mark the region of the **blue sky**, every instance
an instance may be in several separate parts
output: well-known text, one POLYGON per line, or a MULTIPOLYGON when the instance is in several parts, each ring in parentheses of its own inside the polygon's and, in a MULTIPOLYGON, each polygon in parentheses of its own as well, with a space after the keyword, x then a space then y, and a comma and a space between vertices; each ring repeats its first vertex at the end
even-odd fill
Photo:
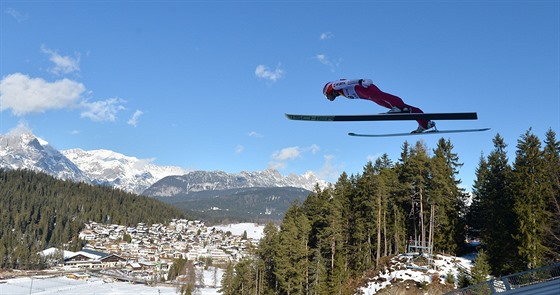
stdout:
POLYGON ((0 1, 0 133, 5 134, 17 126, 23 125, 58 149, 107 149, 162 165, 171 165, 200 170, 220 170, 232 173, 276 168, 282 174, 313 172, 323 179, 335 182, 340 173, 359 174, 367 162, 387 153, 394 162, 398 160, 404 141, 423 140, 430 150, 434 148, 440 136, 402 137, 377 139, 348 137, 347 132, 372 133, 408 132, 416 128, 416 122, 299 122, 286 120, 283 113, 332 114, 362 114, 386 112, 384 108, 367 101, 340 98, 331 103, 321 95, 325 82, 341 78, 370 78, 379 87, 428 112, 478 112, 478 121, 438 121, 438 129, 492 127, 489 132, 447 135, 464 165, 459 175, 467 189, 471 187, 480 156, 487 156, 493 149, 492 139, 498 133, 505 138, 512 162, 518 138, 530 128, 542 139, 549 128, 560 133, 560 3, 556 1, 153 1, 0 1))

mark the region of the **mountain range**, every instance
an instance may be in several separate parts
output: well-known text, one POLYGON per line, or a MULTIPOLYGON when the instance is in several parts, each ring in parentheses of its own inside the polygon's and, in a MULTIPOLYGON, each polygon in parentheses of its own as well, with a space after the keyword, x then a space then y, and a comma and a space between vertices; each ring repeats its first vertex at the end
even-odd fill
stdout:
POLYGON ((101 185, 111 186, 129 192, 155 197, 169 197, 186 195, 190 193, 209 190, 214 191, 255 187, 291 187, 300 188, 311 191, 318 182, 323 187, 327 183, 320 180, 311 173, 300 175, 291 174, 287 176, 283 176, 277 171, 273 169, 266 169, 262 171, 231 174, 221 171, 191 171, 175 166, 161 166, 153 164, 152 160, 139 159, 108 150, 95 150, 85 151, 78 148, 60 151, 51 146, 48 142, 35 136, 25 127, 19 127, 0 137, 0 168, 9 169, 26 169, 43 172, 62 179, 101 185))
POLYGON ((271 169, 254 172, 248 172, 244 171, 236 174, 229 174, 222 171, 194 171, 181 175, 167 176, 154 183, 151 187, 144 191, 143 195, 155 197, 168 197, 183 196, 202 191, 215 191, 231 189, 262 187, 290 187, 301 188, 309 191, 313 190, 317 183, 323 188, 327 183, 316 178, 312 173, 308 173, 301 176, 293 174, 286 176, 282 176, 277 170, 271 169))

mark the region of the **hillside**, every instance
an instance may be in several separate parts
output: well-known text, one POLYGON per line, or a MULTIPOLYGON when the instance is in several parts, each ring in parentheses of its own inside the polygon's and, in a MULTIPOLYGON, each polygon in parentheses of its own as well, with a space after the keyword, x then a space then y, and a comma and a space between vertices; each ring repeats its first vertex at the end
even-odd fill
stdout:
POLYGON ((240 188, 217 190, 206 190, 179 195, 172 197, 162 197, 156 198, 163 202, 171 204, 176 207, 187 211, 195 216, 208 222, 248 222, 265 223, 269 221, 277 222, 281 221, 286 211, 295 200, 299 200, 301 204, 311 192, 302 188, 286 187, 251 187, 249 188, 240 188))
POLYGON ((1 210, 0 223, 0 257, 5 257, 0 262, 0 268, 17 268, 22 269, 41 268, 41 261, 33 254, 49 247, 64 247, 69 250, 81 248, 81 243, 77 238, 77 234, 83 227, 85 222, 92 221, 103 223, 113 223, 127 225, 132 225, 140 222, 153 223, 162 223, 174 218, 185 218, 184 213, 178 209, 148 197, 142 197, 111 188, 94 186, 86 184, 60 180, 44 173, 39 173, 26 170, 0 170, 0 206, 1 210))

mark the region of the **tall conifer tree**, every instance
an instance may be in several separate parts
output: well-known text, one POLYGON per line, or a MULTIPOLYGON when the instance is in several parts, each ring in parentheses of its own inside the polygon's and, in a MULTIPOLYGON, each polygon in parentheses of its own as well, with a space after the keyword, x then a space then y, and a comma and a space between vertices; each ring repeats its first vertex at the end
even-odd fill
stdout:
POLYGON ((481 155, 478 166, 475 171, 475 178, 472 190, 472 201, 469 207, 467 217, 468 232, 468 236, 472 239, 474 238, 478 239, 481 237, 481 233, 483 226, 483 213, 482 200, 486 197, 487 193, 486 194, 485 190, 488 186, 487 182, 488 166, 485 158, 481 155))
POLYGON ((369 268, 374 264, 375 252, 375 243, 377 215, 376 204, 374 197, 377 189, 376 177, 372 162, 370 161, 363 167, 363 174, 357 178, 356 192, 351 205, 354 217, 352 221, 354 230, 350 232, 350 248, 353 265, 351 268, 355 271, 359 273, 369 268))
POLYGON ((464 240, 464 225, 463 216, 464 192, 458 186, 461 181, 455 178, 458 173, 457 169, 463 165, 458 162, 458 155, 452 151, 453 146, 449 140, 445 141, 442 137, 438 142, 437 148, 434 151, 434 155, 431 161, 431 176, 429 188, 429 204, 432 210, 432 221, 431 231, 434 242, 434 246, 438 249, 449 252, 455 252, 457 248, 457 244, 464 240))
POLYGON ((278 227, 271 222, 264 227, 263 232, 263 236, 259 243, 257 251, 257 255, 262 263, 261 281, 263 282, 262 287, 262 294, 273 294, 277 287, 277 281, 275 275, 276 263, 275 256, 275 252, 278 247, 278 227))
POLYGON ((552 261, 560 261, 560 141, 556 141, 556 134, 551 128, 546 132, 546 137, 544 141, 545 145, 543 151, 546 178, 545 178, 548 183, 546 195, 546 205, 549 221, 549 226, 545 234, 545 240, 544 242, 547 247, 548 251, 546 254, 547 260, 552 261))
POLYGON ((279 288, 283 294, 303 294, 307 292, 308 272, 309 263, 308 258, 309 252, 308 239, 310 228, 309 222, 297 200, 287 211, 283 220, 279 234, 279 238, 277 251, 275 255, 276 259, 276 267, 275 271, 276 279, 279 283, 279 288))
POLYGON ((500 275, 512 273, 520 269, 517 253, 517 241, 512 237, 517 233, 516 218, 513 208, 514 204, 510 185, 512 176, 512 170, 509 164, 506 149, 507 145, 498 133, 493 140, 494 145, 494 149, 488 157, 487 164, 487 171, 484 176, 485 180, 480 197, 480 203, 482 215, 482 228, 481 232, 482 240, 486 247, 488 256, 488 261, 492 269, 493 274, 500 275))
POLYGON ((411 155, 409 161, 409 165, 412 172, 411 178, 410 180, 412 184, 414 192, 414 197, 413 201, 417 209, 416 214, 418 217, 417 221, 418 223, 418 233, 415 239, 420 241, 423 246, 426 246, 428 241, 427 232, 427 196, 427 185, 430 174, 430 164, 426 146, 424 142, 418 141, 413 149, 411 149, 411 155))
POLYGON ((546 180, 544 160, 541 148, 541 142, 529 129, 518 141, 515 161, 513 167, 513 181, 514 211, 517 215, 518 233, 514 236, 518 243, 518 251, 527 268, 532 269, 542 266, 545 251, 544 240, 544 235, 547 226, 546 201, 546 192, 550 191, 547 187, 549 184, 546 180))

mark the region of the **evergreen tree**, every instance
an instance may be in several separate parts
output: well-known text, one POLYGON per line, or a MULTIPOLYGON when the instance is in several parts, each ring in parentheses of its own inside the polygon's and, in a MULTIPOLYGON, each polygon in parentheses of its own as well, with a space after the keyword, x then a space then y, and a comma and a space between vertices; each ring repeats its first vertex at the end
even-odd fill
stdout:
POLYGON ((428 202, 430 206, 430 236, 435 248, 449 252, 455 252, 458 244, 464 240, 464 222, 461 217, 463 216, 464 192, 458 188, 460 181, 455 178, 458 173, 457 168, 463 165, 458 162, 458 155, 452 152, 453 146, 449 140, 445 141, 442 137, 438 142, 438 146, 434 151, 434 156, 431 160, 431 177, 429 183, 429 195, 428 202))
POLYGON ((256 274, 254 266, 255 261, 250 258, 244 258, 234 266, 235 277, 233 277, 232 288, 232 294, 238 294, 242 295, 249 294, 254 294, 256 289, 255 276, 256 274))
POLYGON ((551 261, 560 261, 560 141, 556 141, 556 133, 550 129, 546 132, 546 137, 544 141, 545 145, 543 151, 545 180, 548 184, 546 187, 547 191, 544 193, 546 197, 546 210, 549 215, 547 224, 549 225, 546 229, 544 243, 547 247, 546 260, 551 261))
POLYGON ((417 209, 418 205, 416 199, 415 187, 413 183, 414 172, 410 163, 411 153, 409 145, 406 140, 403 145, 399 161, 395 166, 395 169, 397 173, 399 183, 397 197, 396 201, 399 203, 399 207, 403 209, 406 218, 405 222, 406 226, 405 240, 416 239, 418 238, 418 232, 417 219, 418 221, 417 209))
POLYGON ((514 211, 517 215, 518 233, 514 236, 518 243, 518 251, 521 258, 526 263, 526 267, 530 269, 542 266, 544 255, 546 248, 544 245, 544 235, 547 230, 546 193, 548 189, 549 182, 545 181, 546 177, 544 161, 541 149, 541 143, 539 139, 528 130, 521 138, 518 142, 515 161, 513 167, 514 211))
POLYGON ((469 207, 467 216, 468 234, 470 238, 481 238, 481 231, 483 227, 483 216, 482 207, 481 203, 486 195, 485 188, 488 188, 487 180, 488 166, 485 158, 481 155, 478 166, 475 171, 475 178, 472 191, 472 201, 469 207))
POLYGON ((517 241, 512 237, 517 234, 516 225, 516 217, 513 211, 513 198, 511 188, 512 170, 508 162, 506 150, 507 145, 498 133, 493 140, 494 145, 494 149, 488 157, 487 164, 487 170, 484 174, 484 181, 482 190, 481 188, 480 202, 482 217, 482 228, 481 233, 482 241, 486 246, 488 257, 488 261, 491 267, 493 274, 498 275, 509 274, 520 270, 519 261, 517 254, 517 241))
POLYGON ((386 153, 379 158, 377 159, 374 167, 378 174, 380 188, 379 189, 382 203, 380 205, 380 213, 383 236, 382 239, 382 253, 379 253, 380 256, 386 256, 399 253, 399 249, 404 249, 405 233, 405 225, 402 217, 403 213, 398 202, 399 184, 395 166, 386 153))
POLYGON ((263 282, 261 289, 263 294, 273 294, 277 289, 277 281, 275 276, 276 262, 275 253, 278 247, 278 230, 277 226, 270 222, 265 227, 263 230, 263 236, 260 242, 257 251, 257 255, 262 263, 261 279, 263 282))
POLYGON ((427 148, 423 142, 418 141, 415 146, 411 151, 408 165, 412 173, 410 176, 410 182, 412 185, 414 193, 412 201, 413 201, 413 211, 410 213, 414 214, 416 220, 414 234, 414 239, 420 241, 421 245, 427 245, 428 240, 427 238, 426 217, 427 213, 426 211, 428 194, 427 193, 427 186, 430 175, 430 161, 427 152, 427 148))
POLYGON ((333 272, 334 280, 338 280, 340 282, 344 282, 354 274, 350 267, 353 263, 353 258, 351 255, 351 249, 350 244, 352 233, 355 230, 353 226, 355 213, 352 209, 352 204, 355 193, 357 180, 354 176, 350 177, 345 173, 343 172, 334 186, 334 190, 332 192, 332 200, 340 215, 340 232, 341 236, 337 236, 336 250, 333 272))
POLYGON ((480 250, 478 253, 477 257, 475 259, 473 267, 471 269, 472 280, 471 282, 472 284, 476 284, 487 281, 490 274, 490 266, 488 263, 488 258, 484 250, 480 250))
POLYGON ((224 295, 235 295, 234 291, 234 279, 235 275, 234 270, 234 264, 230 262, 231 263, 228 263, 226 268, 222 276, 221 283, 221 287, 218 291, 224 295))
POLYGON ((309 249, 308 248, 308 237, 310 229, 307 218, 302 211, 302 209, 297 200, 287 211, 283 220, 279 234, 279 238, 277 252, 275 255, 276 261, 275 275, 279 285, 280 294, 301 294, 306 292, 307 288, 308 262, 309 249))
POLYGON ((379 188, 378 179, 371 161, 368 161, 363 170, 363 174, 357 177, 356 190, 351 203, 351 209, 353 213, 353 219, 351 222, 354 230, 350 232, 349 251, 351 265, 350 268, 355 272, 360 273, 371 267, 375 264, 376 250, 375 244, 376 242, 378 218, 378 200, 379 188))
POLYGON ((311 229, 309 236, 310 259, 308 279, 309 289, 312 294, 324 294, 324 290, 329 290, 335 293, 341 286, 346 277, 341 269, 344 268, 344 260, 338 260, 336 259, 343 256, 343 245, 344 237, 343 230, 342 205, 339 199, 334 197, 332 189, 328 188, 323 191, 318 190, 313 194, 308 197, 304 204, 304 210, 310 223, 311 229))
POLYGON ((464 288, 470 286, 468 285, 472 285, 471 278, 468 274, 462 271, 461 270, 458 274, 457 279, 457 284, 459 288, 464 288))

